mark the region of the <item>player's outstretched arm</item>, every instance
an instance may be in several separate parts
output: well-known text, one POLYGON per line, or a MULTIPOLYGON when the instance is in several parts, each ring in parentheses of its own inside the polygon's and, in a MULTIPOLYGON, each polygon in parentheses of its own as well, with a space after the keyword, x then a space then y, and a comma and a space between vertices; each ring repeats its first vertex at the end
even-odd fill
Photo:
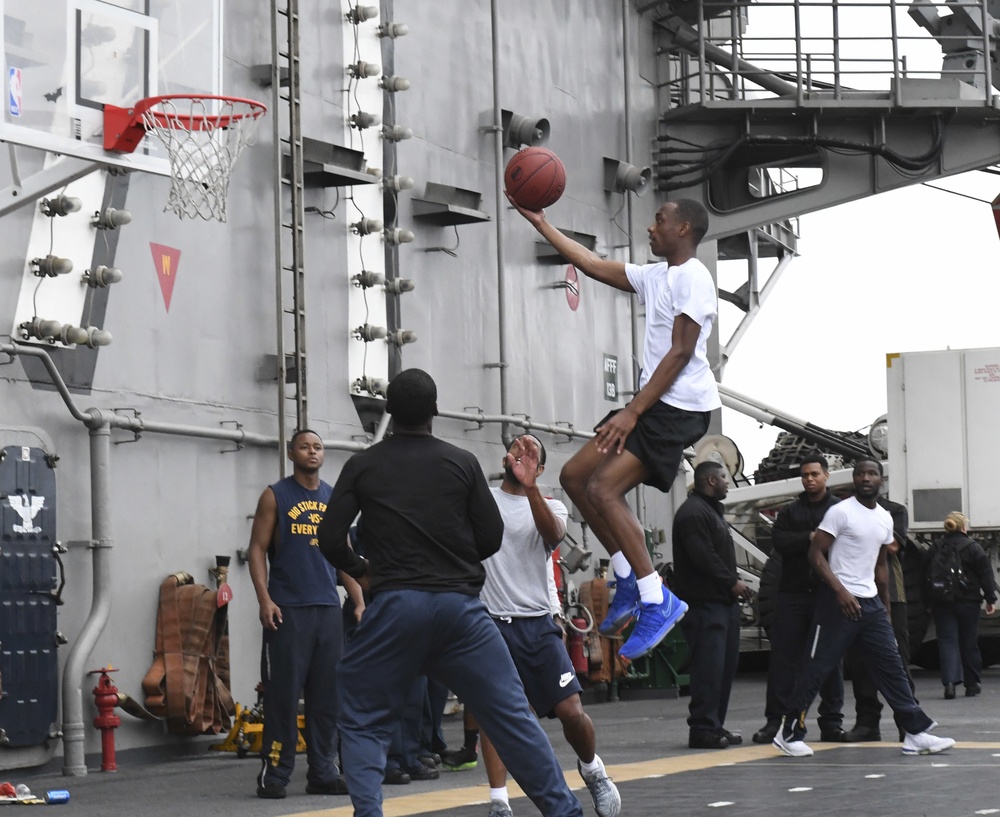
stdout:
POLYGON ((527 210, 518 205, 508 193, 508 199, 513 207, 565 258, 575 267, 591 278, 620 290, 628 292, 635 292, 625 273, 624 263, 603 258, 567 236, 546 221, 544 210, 533 211, 527 210))
POLYGON ((507 463, 525 490, 534 523, 547 549, 551 551, 561 542, 565 535, 565 526, 552 510, 538 488, 536 483, 539 463, 539 449, 531 437, 520 437, 515 441, 507 455, 507 463))

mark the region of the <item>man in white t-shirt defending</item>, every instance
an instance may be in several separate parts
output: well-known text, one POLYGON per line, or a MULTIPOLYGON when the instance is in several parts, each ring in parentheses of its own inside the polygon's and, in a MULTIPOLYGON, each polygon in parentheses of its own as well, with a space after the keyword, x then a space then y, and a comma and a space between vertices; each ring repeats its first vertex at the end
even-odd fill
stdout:
POLYGON ((953 747, 955 740, 934 736, 929 732, 936 724, 921 710, 914 697, 900 656, 889 616, 887 546, 893 542, 892 516, 876 502, 884 479, 881 462, 860 459, 853 468, 854 496, 830 507, 813 536, 809 552, 810 565, 824 584, 817 595, 810 654, 791 699, 792 709, 784 718, 781 730, 772 742, 783 754, 794 757, 812 756, 813 750, 804 742, 807 711, 828 673, 836 666, 851 645, 857 641, 874 682, 893 711, 897 726, 905 733, 902 754, 935 754, 953 747))
MULTIPOLYGON (((620 795, 596 752, 594 725, 581 704, 581 688, 565 645, 561 628, 553 621, 550 587, 553 575, 552 552, 565 535, 568 512, 563 502, 542 496, 536 482, 545 467, 545 448, 537 438, 526 434, 515 438, 503 460, 504 478, 500 488, 490 488, 505 524, 501 550, 482 562, 487 574, 480 596, 497 625, 510 652, 529 702, 538 716, 559 718, 565 737, 578 756, 578 769, 593 798, 598 817, 617 817, 621 807, 620 795)), ((490 817, 511 817, 504 766, 485 732, 479 734, 490 787, 490 817)))
POLYGON ((648 230, 650 251, 667 262, 639 266, 603 258, 569 238, 547 222, 543 211, 528 211, 510 202, 564 258, 587 276, 622 291, 635 293, 646 308, 644 347, 639 388, 627 406, 608 415, 595 427, 596 435, 565 465, 560 476, 561 484, 609 554, 616 584, 615 596, 598 630, 607 637, 619 631, 635 616, 636 625, 618 653, 631 660, 650 652, 683 616, 688 606, 663 586, 660 576, 654 571, 642 528, 625 497, 642 482, 669 492, 678 471, 684 449, 707 433, 711 411, 722 406, 707 355, 707 342, 719 309, 716 287, 709 270, 696 258, 697 246, 709 228, 708 212, 695 200, 672 201, 661 206, 648 230))

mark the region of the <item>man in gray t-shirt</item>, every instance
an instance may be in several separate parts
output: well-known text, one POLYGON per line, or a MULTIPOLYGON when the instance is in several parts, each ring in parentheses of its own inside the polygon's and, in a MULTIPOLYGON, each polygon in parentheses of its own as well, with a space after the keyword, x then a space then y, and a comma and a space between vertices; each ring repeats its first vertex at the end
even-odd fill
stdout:
MULTIPOLYGON (((579 758, 577 767, 594 800, 598 817, 617 817, 621 806, 620 796, 595 751, 596 743, 593 723, 583 709, 580 697, 581 688, 563 641, 561 628, 553 622, 549 591, 553 550, 565 536, 567 509, 561 501, 543 497, 535 481, 544 470, 545 449, 535 436, 523 435, 513 441, 503 461, 505 475, 501 487, 491 489, 505 525, 501 550, 483 562, 487 575, 480 597, 496 622, 512 656, 529 702, 539 717, 559 717, 567 739, 579 758)), ((506 770, 484 731, 480 737, 490 788, 490 817, 507 817, 511 814, 506 787, 506 770)))

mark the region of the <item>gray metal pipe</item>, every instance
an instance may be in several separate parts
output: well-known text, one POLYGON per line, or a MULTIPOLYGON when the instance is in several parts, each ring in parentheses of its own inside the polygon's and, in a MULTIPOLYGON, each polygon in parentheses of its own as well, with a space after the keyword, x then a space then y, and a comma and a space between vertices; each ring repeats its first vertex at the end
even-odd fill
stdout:
POLYGON ((793 433, 825 449, 850 458, 869 458, 873 456, 864 444, 846 439, 836 433, 784 412, 779 411, 719 384, 720 398, 723 406, 738 411, 759 421, 793 433))
MULTIPOLYGON (((495 173, 497 286, 498 292, 498 360, 500 395, 500 411, 503 416, 509 413, 508 404, 506 338, 506 293, 504 239, 503 232, 506 201, 504 193, 504 170, 502 118, 500 92, 499 20, 498 0, 491 0, 491 27, 493 111, 493 126, 495 173)), ((509 446, 511 441, 508 429, 505 424, 500 431, 505 446, 509 446)))
MULTIPOLYGON (((73 416, 91 428, 103 425, 140 434, 146 432, 227 441, 242 445, 273 447, 279 444, 279 437, 249 432, 242 429, 219 427, 208 427, 152 421, 127 414, 89 409, 85 412, 79 409, 54 363, 46 350, 14 343, 0 343, 0 352, 13 356, 24 355, 36 357, 43 361, 53 383, 73 416)), ((522 428, 550 432, 554 434, 588 439, 594 436, 593 432, 576 431, 571 427, 535 422, 513 414, 487 415, 483 413, 448 411, 439 411, 439 416, 473 422, 510 424, 522 428)), ((327 450, 360 451, 368 448, 369 444, 357 441, 333 440, 323 442, 327 450)), ((384 414, 376 431, 374 442, 382 440, 391 416, 384 414)))
POLYGON ((523 416, 511 415, 489 415, 477 412, 464 412, 442 410, 437 413, 439 417, 461 420, 482 424, 491 423, 499 423, 533 431, 542 431, 553 434, 573 438, 591 439, 595 436, 594 432, 577 430, 571 426, 562 426, 544 423, 537 423, 523 416))
MULTIPOLYGON (((281 437, 250 432, 238 428, 230 429, 222 427, 218 428, 150 421, 128 415, 114 413, 111 426, 123 429, 139 434, 147 432, 233 442, 239 446, 250 445, 261 447, 276 447, 282 444, 281 437)), ((360 451, 368 447, 365 443, 353 441, 329 440, 324 442, 324 448, 330 450, 360 451)))
POLYGON ((73 417, 86 424, 90 417, 78 408, 65 382, 51 357, 45 349, 24 345, 11 341, 6 343, 0 343, 0 353, 15 357, 20 355, 34 357, 41 360, 53 383, 73 417))
MULTIPOLYGON (((243 446, 276 447, 282 444, 283 436, 268 435, 245 431, 241 428, 208 427, 152 421, 137 416, 113 412, 101 412, 97 409, 81 410, 77 405, 58 369, 48 352, 44 349, 12 342, 0 344, 0 352, 12 356, 29 356, 41 360, 52 382, 73 417, 91 428, 104 424, 111 428, 117 428, 140 434, 146 432, 227 441, 243 446)), ((358 451, 367 448, 367 444, 355 441, 324 441, 324 448, 332 450, 358 451)))
POLYGON ((110 413, 91 410, 89 420, 90 430, 91 486, 93 569, 93 585, 91 611, 69 654, 63 673, 62 690, 64 760, 63 774, 69 776, 82 776, 87 774, 84 742, 85 738, 82 693, 86 664, 110 616, 112 597, 111 549, 113 545, 111 519, 110 454, 110 413))
MULTIPOLYGON (((622 18, 623 58, 622 65, 624 91, 623 95, 624 115, 624 161, 628 164, 633 164, 632 131, 631 48, 628 25, 628 18, 630 7, 630 0, 621 0, 622 18)), ((639 380, 639 361, 641 357, 640 341, 639 310, 638 298, 634 293, 630 298, 632 391, 637 391, 639 380)), ((628 192, 624 192, 626 208, 626 225, 628 240, 628 255, 630 263, 637 263, 637 254, 635 238, 634 207, 633 199, 628 192)))
MULTIPOLYGON (((622 61, 623 85, 625 160, 626 164, 634 164, 632 144, 632 93, 631 88, 632 64, 632 51, 628 25, 630 6, 629 0, 622 0, 621 6, 622 20, 623 57, 622 61)), ((641 331, 639 317, 639 304, 637 295, 633 293, 630 297, 631 360, 632 388, 633 395, 639 389, 641 352, 640 341, 641 331)), ((634 203, 631 195, 625 190, 626 218, 629 263, 636 263, 638 255, 636 249, 634 203)), ((635 490, 636 516, 641 526, 645 528, 646 522, 646 508, 644 498, 644 486, 638 485, 635 490)))
MULTIPOLYGON (((674 35, 676 45, 695 55, 703 53, 706 60, 729 70, 735 65, 737 73, 762 88, 780 96, 795 96, 798 87, 776 77, 771 73, 747 61, 720 47, 708 42, 689 26, 679 21, 663 26, 674 35)), ((701 91, 704 96, 707 91, 703 80, 701 91)))
MULTIPOLYGON (((272 173, 274 220, 274 232, 275 318, 277 379, 276 383, 279 474, 283 479, 286 475, 287 464, 284 452, 286 429, 286 355, 284 333, 284 315, 282 250, 284 199, 283 157, 281 104, 283 86, 280 80, 279 41, 278 31, 280 16, 277 0, 271 0, 270 7, 271 81, 272 161, 272 173)), ((297 70, 293 64, 289 70, 297 70)))
MULTIPOLYGON (((126 414, 115 413, 110 413, 109 425, 138 434, 146 432, 233 442, 239 446, 250 445, 261 447, 276 447, 282 444, 282 437, 245 431, 241 428, 208 427, 152 421, 126 414)), ((369 447, 366 443, 355 441, 329 440, 324 442, 324 448, 330 450, 359 451, 369 447)))

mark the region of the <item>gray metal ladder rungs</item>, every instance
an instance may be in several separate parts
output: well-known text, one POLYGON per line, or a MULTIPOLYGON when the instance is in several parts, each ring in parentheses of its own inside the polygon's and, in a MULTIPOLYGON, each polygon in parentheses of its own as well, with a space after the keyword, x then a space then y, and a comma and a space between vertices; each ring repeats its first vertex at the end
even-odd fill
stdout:
POLYGON ((272 85, 273 165, 275 198, 274 209, 277 341, 279 365, 284 366, 285 350, 289 348, 295 375, 292 396, 287 395, 285 382, 281 382, 278 412, 280 454, 284 476, 284 437, 286 425, 286 400, 295 400, 295 428, 308 428, 308 404, 305 374, 306 368, 303 237, 304 217, 304 188, 301 125, 299 30, 298 0, 287 0, 279 8, 279 0, 271 0, 271 27, 272 65, 285 59, 288 69, 288 84, 284 89, 279 82, 272 85), (287 131, 282 134, 279 110, 283 104, 287 111, 287 131), (291 337, 286 337, 286 315, 293 316, 291 337), (290 202, 290 220, 283 215, 290 202), (291 292, 291 304, 286 303, 286 290, 291 292), (286 166, 284 155, 287 149, 289 159, 286 166))

